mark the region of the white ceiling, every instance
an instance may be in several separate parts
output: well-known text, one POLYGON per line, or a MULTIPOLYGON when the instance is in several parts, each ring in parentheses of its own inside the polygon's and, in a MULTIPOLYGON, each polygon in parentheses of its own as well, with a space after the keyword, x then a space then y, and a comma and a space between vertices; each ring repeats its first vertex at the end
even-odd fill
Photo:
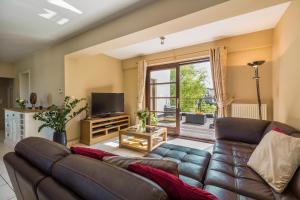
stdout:
POLYGON ((147 4, 155 0, 0 0, 0 60, 3 61, 10 62, 20 58, 34 51, 56 42, 76 35, 96 25, 106 22, 147 4), (58 3, 62 4, 62 7, 56 4, 58 3), (58 23, 66 23, 62 25, 58 23), (47 17, 51 19, 43 18, 47 17))
POLYGON ((198 44, 228 37, 230 37, 258 31, 274 28, 288 7, 290 2, 285 3, 263 9, 226 19, 218 21, 183 31, 175 33, 170 34, 165 36, 165 41, 164 45, 160 45, 160 39, 158 38, 138 43, 125 47, 102 52, 101 53, 120 59, 126 59, 137 56, 150 54, 169 50, 183 47, 198 44))

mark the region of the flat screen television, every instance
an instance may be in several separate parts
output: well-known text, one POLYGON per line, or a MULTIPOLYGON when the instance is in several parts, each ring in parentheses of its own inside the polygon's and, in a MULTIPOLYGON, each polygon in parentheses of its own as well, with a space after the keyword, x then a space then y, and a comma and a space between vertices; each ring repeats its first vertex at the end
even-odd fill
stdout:
POLYGON ((92 93, 91 98, 91 112, 92 116, 99 116, 116 115, 124 112, 124 93, 92 93))

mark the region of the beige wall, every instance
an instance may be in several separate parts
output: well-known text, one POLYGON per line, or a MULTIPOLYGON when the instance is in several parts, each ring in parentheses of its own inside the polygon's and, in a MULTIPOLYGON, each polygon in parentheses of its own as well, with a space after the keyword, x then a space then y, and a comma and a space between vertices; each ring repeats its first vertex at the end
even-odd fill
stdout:
POLYGON ((63 49, 59 47, 55 47, 47 50, 41 51, 15 64, 17 74, 22 72, 29 71, 30 73, 30 86, 31 92, 37 92, 38 104, 41 103, 45 106, 56 104, 60 105, 64 97, 64 68, 63 49))
MULTIPOLYGON (((123 75, 121 61, 108 56, 102 55, 95 55, 93 56, 84 55, 80 56, 72 57, 69 56, 65 58, 65 95, 69 96, 73 96, 77 98, 86 98, 90 106, 90 97, 92 92, 123 92, 123 75)), ((68 140, 70 141, 79 139, 80 131, 80 124, 79 119, 72 120, 67 129, 68 136, 68 140)))
POLYGON ((6 63, 1 63, 0 61, 0 77, 7 78, 15 78, 16 74, 15 68, 14 65, 6 63))
POLYGON ((251 68, 246 66, 246 63, 256 60, 266 60, 266 64, 263 65, 260 70, 261 74, 261 84, 262 102, 268 104, 269 113, 267 118, 272 119, 272 43, 273 29, 259 32, 233 37, 202 44, 192 46, 154 54, 136 58, 128 59, 123 61, 124 79, 125 103, 125 111, 133 116, 136 111, 137 87, 137 73, 136 64, 139 59, 146 59, 151 66, 160 63, 164 63, 197 58, 208 57, 208 49, 217 46, 226 46, 228 49, 228 63, 227 88, 229 96, 234 97, 234 102, 252 103, 256 103, 256 93, 255 82, 252 78, 253 76, 253 72, 251 68))
POLYGON ((300 25, 299 21, 300 17, 300 0, 294 0, 280 21, 274 32, 274 50, 273 54, 274 64, 274 79, 273 83, 274 87, 274 119, 283 122, 300 129, 300 77, 299 79, 300 71, 299 59, 300 57, 300 25))

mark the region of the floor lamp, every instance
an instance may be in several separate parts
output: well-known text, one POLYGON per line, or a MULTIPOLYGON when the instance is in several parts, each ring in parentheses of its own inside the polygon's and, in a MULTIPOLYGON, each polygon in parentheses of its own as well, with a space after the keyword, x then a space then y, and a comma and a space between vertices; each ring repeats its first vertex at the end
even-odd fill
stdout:
POLYGON ((260 61, 255 61, 251 63, 248 63, 247 65, 253 68, 255 73, 254 77, 252 78, 256 80, 256 86, 257 96, 259 112, 259 119, 262 120, 261 103, 260 91, 259 78, 260 78, 259 75, 259 66, 265 63, 266 62, 262 60, 260 61))

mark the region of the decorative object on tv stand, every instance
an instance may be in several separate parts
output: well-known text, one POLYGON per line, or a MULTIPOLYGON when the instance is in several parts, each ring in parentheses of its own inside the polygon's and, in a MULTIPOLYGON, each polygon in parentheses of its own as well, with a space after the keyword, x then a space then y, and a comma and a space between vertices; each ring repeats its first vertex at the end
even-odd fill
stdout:
POLYGON ((60 107, 55 105, 53 105, 47 108, 47 110, 42 112, 37 113, 32 117, 36 120, 40 120, 44 123, 39 127, 38 131, 40 132, 43 128, 48 127, 54 130, 53 137, 53 141, 61 144, 66 145, 67 144, 66 131, 66 126, 70 120, 71 120, 85 111, 86 116, 87 114, 87 110, 88 104, 87 104, 85 99, 80 99, 72 98, 68 96, 66 96, 64 100, 64 104, 60 107), (79 104, 83 103, 84 101, 84 106, 79 108, 79 104))
POLYGON ((26 102, 26 100, 22 98, 18 98, 17 100, 16 98, 16 102, 21 109, 25 109, 26 107, 27 100, 26 102))
POLYGON ((257 80, 256 81, 256 86, 257 96, 259 112, 259 119, 262 120, 261 102, 260 90, 259 79, 260 79, 259 74, 259 66, 265 63, 265 61, 263 60, 259 61, 255 61, 251 63, 246 64, 251 67, 253 67, 255 75, 254 75, 253 79, 257 80))
POLYGON ((35 105, 37 101, 37 94, 33 92, 30 94, 30 102, 32 106, 32 109, 35 109, 35 105))

